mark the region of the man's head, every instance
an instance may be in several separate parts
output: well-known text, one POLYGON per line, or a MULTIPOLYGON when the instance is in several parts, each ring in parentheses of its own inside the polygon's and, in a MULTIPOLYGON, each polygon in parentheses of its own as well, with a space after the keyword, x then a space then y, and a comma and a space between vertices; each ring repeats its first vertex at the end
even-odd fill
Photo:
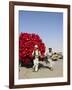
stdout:
POLYGON ((49 52, 52 52, 52 48, 49 48, 49 52))
POLYGON ((35 45, 34 48, 37 49, 38 49, 38 45, 35 45))

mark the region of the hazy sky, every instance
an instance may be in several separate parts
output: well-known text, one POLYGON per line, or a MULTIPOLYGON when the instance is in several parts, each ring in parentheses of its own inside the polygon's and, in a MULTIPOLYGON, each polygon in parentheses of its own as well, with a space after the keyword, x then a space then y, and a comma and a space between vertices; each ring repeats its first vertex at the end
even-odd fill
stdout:
POLYGON ((20 9, 19 14, 19 32, 21 33, 22 32, 35 33, 39 35, 43 41, 47 46, 48 47, 50 47, 54 49, 54 50, 58 50, 62 51, 63 45, 63 13, 59 12, 61 13, 53 12, 46 12, 32 11, 21 11, 20 9))

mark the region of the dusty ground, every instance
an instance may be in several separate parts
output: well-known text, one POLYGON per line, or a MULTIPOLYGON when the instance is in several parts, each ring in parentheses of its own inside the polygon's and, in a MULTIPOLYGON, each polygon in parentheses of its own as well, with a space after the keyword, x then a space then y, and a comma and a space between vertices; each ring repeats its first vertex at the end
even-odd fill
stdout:
POLYGON ((39 70, 37 71, 39 72, 33 72, 33 69, 31 68, 20 67, 19 78, 20 79, 25 79, 38 78, 46 78, 50 77, 48 78, 53 77, 62 77, 63 75, 63 60, 61 59, 62 60, 54 61, 53 60, 54 64, 53 67, 54 65, 53 70, 52 72, 48 67, 47 68, 48 64, 46 65, 45 66, 45 62, 40 62, 41 64, 41 66, 39 70))

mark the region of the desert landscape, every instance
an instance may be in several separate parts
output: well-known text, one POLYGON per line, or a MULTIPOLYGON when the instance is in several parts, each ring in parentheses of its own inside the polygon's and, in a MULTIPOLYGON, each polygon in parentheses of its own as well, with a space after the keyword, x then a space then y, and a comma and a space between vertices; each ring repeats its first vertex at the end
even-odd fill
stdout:
POLYGON ((19 79, 26 79, 39 78, 44 78, 57 77, 62 77, 63 75, 63 59, 60 59, 56 61, 53 61, 53 70, 50 70, 49 66, 48 68, 49 64, 47 64, 44 62, 40 61, 40 67, 38 71, 36 72, 33 71, 33 68, 19 67, 19 79))

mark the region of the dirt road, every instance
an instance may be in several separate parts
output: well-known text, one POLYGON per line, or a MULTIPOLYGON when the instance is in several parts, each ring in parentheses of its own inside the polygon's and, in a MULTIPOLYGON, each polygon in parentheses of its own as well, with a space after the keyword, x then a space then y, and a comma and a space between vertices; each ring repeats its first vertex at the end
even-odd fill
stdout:
POLYGON ((45 62, 40 62, 41 64, 41 66, 39 70, 37 71, 39 72, 33 72, 33 69, 32 68, 20 67, 19 78, 20 79, 26 79, 39 78, 46 78, 50 77, 48 78, 53 77, 62 77, 63 75, 63 60, 61 59, 57 61, 53 61, 54 63, 53 71, 52 72, 49 68, 45 67, 48 65, 44 66, 45 64, 45 62), (43 64, 43 65, 42 66, 42 64, 43 64))

